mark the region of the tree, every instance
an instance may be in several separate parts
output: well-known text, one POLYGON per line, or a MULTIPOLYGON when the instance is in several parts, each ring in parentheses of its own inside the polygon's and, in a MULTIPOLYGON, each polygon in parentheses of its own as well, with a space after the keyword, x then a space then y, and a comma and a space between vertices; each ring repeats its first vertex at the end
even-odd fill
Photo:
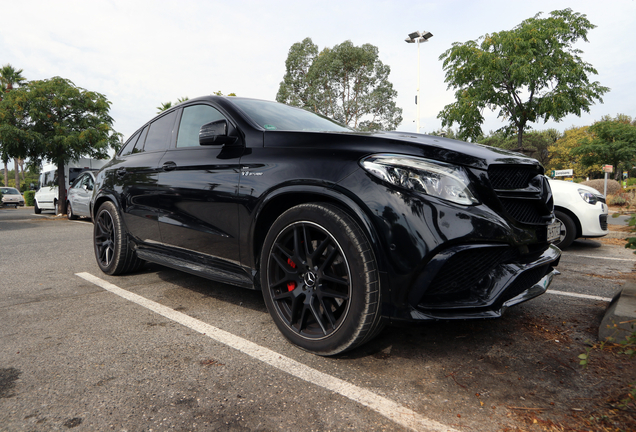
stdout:
POLYGON ((546 167, 546 171, 555 170, 573 169, 575 177, 596 177, 601 171, 601 164, 595 164, 586 166, 581 163, 581 156, 574 153, 574 150, 591 138, 588 125, 583 127, 574 127, 569 129, 564 132, 562 137, 547 148, 550 155, 550 160, 546 167))
MULTIPOLYGON (((22 75, 23 70, 21 69, 17 70, 9 64, 5 64, 0 70, 0 101, 2 98, 2 93, 8 92, 13 90, 14 86, 21 86, 27 80, 22 75)), ((5 186, 7 186, 8 176, 8 156, 3 152, 2 157, 4 165, 4 176, 5 186)), ((15 170, 16 187, 19 189, 19 174, 18 167, 21 162, 17 159, 14 160, 15 170)))
POLYGON ((572 154, 579 156, 582 164, 586 166, 609 164, 614 166, 615 180, 620 180, 621 176, 621 171, 618 166, 622 163, 629 164, 630 169, 636 158, 636 122, 626 115, 620 114, 613 118, 609 116, 604 116, 600 121, 596 122, 588 129, 593 136, 582 141, 582 144, 572 151, 572 154))
POLYGON ((596 82, 590 82, 589 76, 597 74, 597 70, 580 58, 581 50, 572 47, 580 39, 587 41, 587 32, 595 27, 584 15, 567 10, 552 11, 549 18, 540 18, 540 13, 526 20, 511 30, 485 35, 474 41, 456 43, 440 56, 444 68, 449 89, 454 89, 456 101, 444 107, 438 116, 442 121, 442 126, 450 126, 458 122, 462 139, 475 138, 482 134, 483 109, 498 110, 498 117, 509 123, 502 130, 505 134, 517 133, 518 147, 522 147, 523 135, 530 123, 552 120, 559 121, 569 114, 587 113, 596 100, 602 102, 602 95, 610 90, 596 82))
POLYGON ((59 211, 66 213, 66 194, 64 168, 69 161, 85 156, 96 158, 107 158, 109 148, 117 149, 121 143, 121 135, 112 129, 113 120, 109 115, 110 103, 104 95, 77 87, 71 81, 59 77, 55 77, 47 80, 33 81, 24 86, 7 93, 0 103, 0 138, 8 154, 14 157, 29 158, 30 166, 39 165, 44 158, 56 163, 58 168, 59 211))
POLYGON ((286 71, 275 99, 279 102, 301 107, 332 118, 340 122, 362 130, 395 129, 402 121, 402 109, 397 107, 395 101, 397 93, 388 79, 391 68, 380 61, 378 48, 368 43, 356 48, 350 40, 318 52, 318 48, 309 37, 300 42, 296 43, 290 48, 286 62, 286 71))
POLYGON ((543 165, 547 165, 550 159, 550 153, 548 148, 556 142, 562 135, 557 129, 548 129, 543 131, 531 131, 524 134, 522 143, 520 147, 516 136, 515 138, 507 135, 502 131, 491 132, 490 136, 477 138, 476 142, 486 145, 520 152, 536 159, 543 165))

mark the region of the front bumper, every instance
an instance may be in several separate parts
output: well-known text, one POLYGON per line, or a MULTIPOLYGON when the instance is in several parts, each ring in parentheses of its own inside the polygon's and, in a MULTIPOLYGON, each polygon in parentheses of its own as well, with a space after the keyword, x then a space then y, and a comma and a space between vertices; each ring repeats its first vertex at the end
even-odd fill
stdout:
POLYGON ((522 258, 506 257, 506 248, 494 246, 477 245, 463 250, 448 251, 455 255, 455 259, 443 259, 444 263, 431 271, 427 268, 414 285, 409 295, 408 314, 404 319, 415 320, 446 319, 490 318, 499 317, 509 307, 541 295, 547 290, 554 276, 560 273, 553 268, 558 265, 561 253, 559 249, 552 245, 532 261, 528 262, 522 258), (499 255, 500 263, 480 272, 476 269, 467 269, 470 274, 464 277, 465 271, 452 271, 456 265, 457 257, 467 252, 481 254, 499 255), (490 248, 493 252, 485 252, 490 248))
POLYGON ((586 207, 577 212, 577 216, 581 226, 581 237, 601 237, 606 235, 609 233, 607 225, 608 211, 608 206, 605 204, 600 202, 593 206, 586 204, 586 207))

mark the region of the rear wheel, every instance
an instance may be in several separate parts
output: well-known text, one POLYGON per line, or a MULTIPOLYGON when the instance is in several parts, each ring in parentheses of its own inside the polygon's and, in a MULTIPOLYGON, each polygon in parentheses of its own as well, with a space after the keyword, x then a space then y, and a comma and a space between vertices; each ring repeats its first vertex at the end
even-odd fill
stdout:
POLYGON ((553 243, 562 250, 570 246, 575 239, 576 235, 576 226, 574 222, 571 217, 561 211, 555 210, 555 216, 557 220, 561 224, 560 235, 559 239, 553 243))
POLYGON ((128 237, 120 216, 115 206, 112 202, 106 202, 98 209, 94 224, 94 247, 97 264, 104 273, 111 275, 118 275, 138 270, 143 265, 143 261, 139 259, 129 243, 128 237))
POLYGON ((67 201, 67 216, 69 220, 76 220, 77 218, 77 217, 73 212, 71 205, 69 201, 67 201))
POLYGON ((367 238, 355 221, 339 208, 329 204, 304 204, 295 207, 282 214, 273 224, 265 239, 261 262, 261 274, 263 295, 269 311, 279 329, 289 340, 305 350, 321 355, 335 355, 360 345, 375 336, 381 328, 379 279, 376 261, 367 238))

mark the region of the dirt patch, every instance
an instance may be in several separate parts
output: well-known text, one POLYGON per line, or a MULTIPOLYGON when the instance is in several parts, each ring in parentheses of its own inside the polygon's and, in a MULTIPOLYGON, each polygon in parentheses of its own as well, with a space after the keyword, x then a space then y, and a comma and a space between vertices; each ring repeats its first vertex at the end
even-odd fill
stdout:
POLYGON ((594 239, 594 240, 606 245, 612 245, 624 247, 627 242, 627 240, 626 239, 622 239, 612 238, 600 237, 602 238, 598 238, 594 239))
POLYGON ((15 396, 14 390, 16 381, 18 380, 21 373, 18 369, 12 368, 2 368, 0 371, 0 398, 9 398, 15 396))

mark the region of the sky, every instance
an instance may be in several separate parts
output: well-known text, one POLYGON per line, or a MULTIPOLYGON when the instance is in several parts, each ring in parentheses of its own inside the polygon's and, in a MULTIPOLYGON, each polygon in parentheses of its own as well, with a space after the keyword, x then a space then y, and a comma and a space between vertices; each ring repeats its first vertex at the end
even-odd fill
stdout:
MULTIPOLYGON (((357 46, 368 43, 378 46, 381 61, 391 68, 390 80, 398 94, 397 105, 403 109, 403 121, 397 130, 415 132, 417 69, 417 45, 403 41, 413 31, 430 31, 434 37, 420 46, 421 110, 421 132, 440 130, 441 122, 436 116, 444 106, 454 101, 453 91, 447 89, 439 56, 454 43, 477 39, 485 34, 510 29, 541 11, 545 17, 553 10, 569 8, 585 15, 597 27, 588 33, 588 42, 577 43, 584 59, 599 71, 592 79, 611 89, 589 114, 568 116, 559 123, 533 124, 535 130, 589 125, 605 115, 626 114, 636 118, 636 52, 633 41, 636 18, 636 0, 578 1, 508 0, 332 1, 244 0, 183 0, 177 1, 121 0, 23 0, 3 3, 0 33, 0 65, 9 64, 22 71, 27 80, 45 79, 57 76, 69 79, 77 86, 104 94, 112 104, 111 109, 115 129, 127 138, 156 114, 161 103, 184 97, 194 98, 218 91, 273 101, 285 72, 285 62, 290 46, 308 37, 321 49, 350 40, 357 46)), ((505 125, 493 113, 486 112, 483 130, 487 133, 505 125)))

